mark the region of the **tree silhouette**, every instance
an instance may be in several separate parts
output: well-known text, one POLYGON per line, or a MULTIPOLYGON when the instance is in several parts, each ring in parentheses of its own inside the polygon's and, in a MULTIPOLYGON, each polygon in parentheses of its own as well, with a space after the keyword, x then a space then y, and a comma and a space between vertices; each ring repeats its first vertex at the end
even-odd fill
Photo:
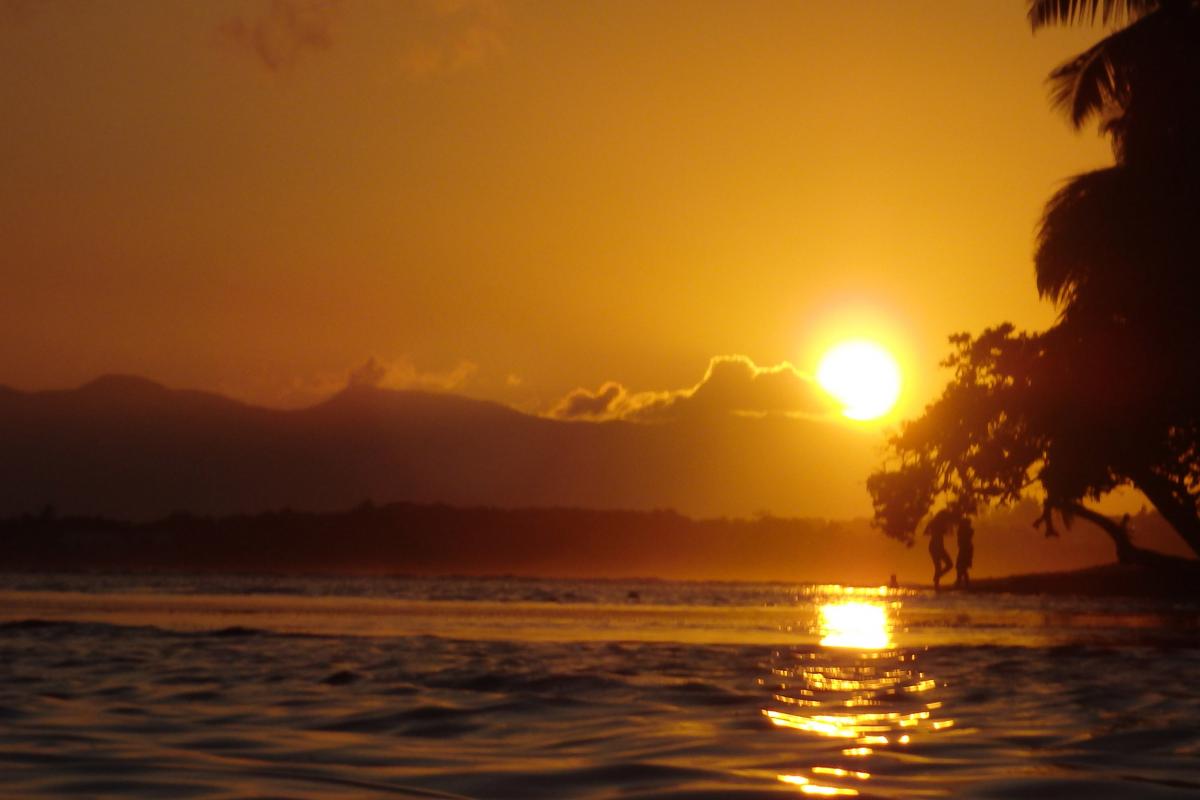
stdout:
POLYGON ((1094 117, 1101 121, 1101 130, 1110 135, 1119 161, 1128 162, 1154 161, 1159 153, 1178 151, 1195 143, 1197 100, 1196 90, 1200 67, 1195 48, 1200 11, 1195 0, 1030 0, 1028 17, 1034 30, 1053 24, 1129 22, 1090 48, 1060 65, 1050 75, 1052 101, 1078 128, 1094 117))
POLYGON ((1068 523, 1079 516, 1098 524, 1114 541, 1120 561, 1158 562, 1156 555, 1132 546, 1126 528, 1084 505, 1125 484, 1139 489, 1200 556, 1200 347, 1200 319, 1195 306, 1200 290, 1200 1, 1193 0, 1030 0, 1029 17, 1034 30, 1049 24, 1086 22, 1129 23, 1050 73, 1052 100, 1078 128, 1095 117, 1113 145, 1116 165, 1071 178, 1048 202, 1038 232, 1035 259, 1037 290, 1058 307, 1058 322, 1043 333, 1018 332, 1006 323, 975 336, 951 336, 954 351, 944 364, 955 372, 943 395, 890 440, 884 466, 868 479, 877 524, 888 534, 910 543, 919 521, 939 504, 970 515, 991 504, 1009 504, 1033 489, 1044 496, 1047 534, 1054 534, 1053 511, 1068 523))

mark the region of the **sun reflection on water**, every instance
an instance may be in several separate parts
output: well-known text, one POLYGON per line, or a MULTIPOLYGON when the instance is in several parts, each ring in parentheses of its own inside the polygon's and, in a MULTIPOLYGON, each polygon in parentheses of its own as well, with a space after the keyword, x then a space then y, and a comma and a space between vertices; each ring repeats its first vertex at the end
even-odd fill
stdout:
POLYGON ((856 601, 826 603, 820 607, 822 637, 820 644, 825 647, 856 648, 867 650, 878 650, 889 647, 892 642, 888 623, 887 610, 882 604, 856 601))
POLYGON ((853 785, 872 779, 868 759, 883 750, 908 746, 917 734, 931 734, 951 727, 955 722, 943 714, 942 703, 927 694, 937 689, 937 682, 918 670, 916 653, 899 648, 893 639, 901 606, 900 594, 884 587, 863 589, 827 585, 816 590, 812 596, 819 646, 776 653, 768 680, 772 700, 761 712, 774 728, 788 730, 813 737, 814 755, 822 760, 803 771, 777 775, 778 780, 812 796, 852 796, 860 793, 853 785), (828 739, 829 748, 818 745, 828 739))

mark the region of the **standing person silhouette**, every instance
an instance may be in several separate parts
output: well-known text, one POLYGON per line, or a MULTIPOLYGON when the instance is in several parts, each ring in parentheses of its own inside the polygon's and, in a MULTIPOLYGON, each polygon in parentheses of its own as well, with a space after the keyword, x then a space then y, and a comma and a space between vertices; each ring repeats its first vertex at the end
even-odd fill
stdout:
POLYGON ((957 558, 955 563, 956 571, 955 588, 966 588, 969 584, 969 571, 973 564, 973 542, 974 530, 968 517, 964 516, 959 519, 957 529, 957 558))
POLYGON ((955 565, 946 549, 944 540, 954 519, 954 515, 946 508, 936 513, 925 528, 925 535, 930 536, 929 551, 934 569, 933 583, 935 590, 940 590, 940 581, 942 576, 949 571, 955 565))

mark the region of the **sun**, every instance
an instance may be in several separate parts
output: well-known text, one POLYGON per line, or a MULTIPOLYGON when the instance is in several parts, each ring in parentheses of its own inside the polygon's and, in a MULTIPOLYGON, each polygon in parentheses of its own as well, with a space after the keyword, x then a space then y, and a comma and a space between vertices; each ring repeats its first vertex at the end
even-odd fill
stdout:
POLYGON ((893 356, 877 343, 865 340, 850 340, 835 345, 822 358, 816 374, 818 384, 842 405, 842 414, 850 419, 864 421, 878 418, 888 413, 897 402, 901 387, 901 377, 899 365, 893 356))

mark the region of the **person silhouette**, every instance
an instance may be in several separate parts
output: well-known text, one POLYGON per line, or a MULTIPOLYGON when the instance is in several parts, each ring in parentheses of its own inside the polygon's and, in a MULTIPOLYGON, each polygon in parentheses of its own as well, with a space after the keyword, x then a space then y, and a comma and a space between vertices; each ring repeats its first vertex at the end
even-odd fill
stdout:
POLYGON ((969 571, 973 564, 973 542, 974 530, 968 517, 964 516, 958 520, 957 533, 957 558, 955 563, 956 573, 955 587, 966 588, 969 584, 969 571))
POLYGON ((929 550, 934 569, 933 583, 935 590, 940 590, 940 578, 953 567, 954 563, 946 549, 944 540, 954 519, 954 515, 948 509, 943 509, 935 514, 926 526, 924 534, 930 537, 929 550))

